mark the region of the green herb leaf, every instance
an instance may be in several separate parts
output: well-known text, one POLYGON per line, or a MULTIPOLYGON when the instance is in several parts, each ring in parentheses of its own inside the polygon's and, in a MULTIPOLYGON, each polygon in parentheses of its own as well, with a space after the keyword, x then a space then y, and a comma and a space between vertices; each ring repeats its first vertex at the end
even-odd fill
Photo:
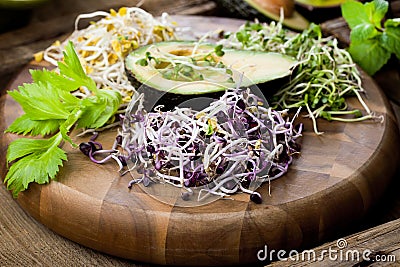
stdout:
POLYGON ((71 91, 73 91, 77 89, 81 86, 81 83, 77 81, 66 78, 53 71, 49 71, 49 70, 44 69, 42 70, 30 70, 30 73, 34 82, 37 83, 41 82, 44 83, 51 83, 53 86, 62 90, 71 91))
POLYGON ((354 27, 350 34, 351 43, 352 42, 361 42, 365 40, 373 38, 378 36, 382 34, 376 29, 374 25, 365 23, 364 23, 354 27))
POLYGON ((391 20, 387 20, 382 29, 382 22, 388 10, 388 3, 384 0, 376 0, 363 4, 353 0, 349 0, 341 6, 343 16, 351 29, 350 40, 351 41, 349 51, 354 60, 358 64, 370 75, 374 74, 385 65, 393 52, 400 59, 400 31, 399 24, 397 19, 391 20))
POLYGON ((236 36, 237 40, 243 44, 243 46, 245 46, 249 40, 250 39, 250 35, 247 31, 243 30, 244 31, 240 31, 236 33, 236 36))
POLYGON ((99 128, 109 121, 118 109, 122 101, 121 95, 115 91, 97 89, 95 82, 85 74, 71 42, 66 47, 64 62, 59 62, 60 74, 44 70, 31 71, 34 83, 21 85, 18 90, 8 92, 10 96, 20 104, 25 113, 14 121, 6 131, 19 134, 43 135, 56 134, 48 139, 17 139, 10 143, 7 153, 7 163, 12 163, 4 181, 8 189, 13 191, 15 197, 22 191, 26 189, 31 182, 42 184, 54 179, 63 160, 67 160, 66 153, 59 146, 63 140, 77 146, 69 136, 68 133, 73 126, 99 128), (92 95, 84 99, 79 99, 70 92, 82 86, 86 87, 92 95))
POLYGON ((213 126, 210 124, 208 124, 207 130, 208 131, 204 134, 208 136, 213 134, 214 132, 213 126))
POLYGON ((6 132, 26 135, 29 134, 33 136, 41 135, 43 136, 53 134, 58 131, 59 127, 63 120, 56 120, 58 119, 50 120, 31 120, 27 114, 23 114, 23 115, 16 119, 8 128, 6 132))
POLYGON ((95 97, 91 97, 84 99, 82 103, 85 107, 77 126, 80 128, 97 128, 101 127, 108 122, 118 109, 122 101, 122 97, 118 92, 110 90, 100 90, 95 97))
POLYGON ((68 118, 68 110, 62 104, 59 99, 59 95, 57 89, 51 86, 51 84, 39 82, 40 83, 25 84, 19 87, 19 90, 9 91, 8 94, 21 105, 25 113, 29 114, 29 118, 33 120, 64 119, 68 118))
POLYGON ((369 17, 369 21, 374 24, 377 28, 381 28, 381 22, 384 18, 388 10, 388 4, 389 3, 384 0, 373 0, 375 1, 371 2, 365 4, 365 8, 366 12, 369 17))
POLYGON ((60 70, 60 74, 78 83, 82 86, 86 86, 90 91, 96 92, 97 88, 95 82, 89 77, 85 73, 83 69, 79 59, 74 49, 71 41, 65 46, 64 59, 65 63, 59 61, 58 66, 60 70))
POLYGON ((385 30, 382 35, 382 44, 387 50, 391 51, 395 54, 398 59, 400 59, 400 18, 396 19, 390 19, 386 21, 384 25, 385 29, 385 30))
POLYGON ((349 48, 349 51, 354 59, 360 66, 362 68, 370 75, 372 75, 386 64, 390 57, 391 53, 383 47, 381 45, 379 39, 369 39, 362 42, 352 42, 349 48))
POLYGON ((370 23, 370 19, 363 4, 357 1, 353 0, 349 0, 344 3, 341 6, 342 15, 348 24, 351 30, 352 29, 360 24, 369 23, 370 23))
POLYGON ((47 140, 39 139, 18 139, 14 141, 9 145, 7 153, 7 162, 9 163, 15 159, 20 158, 19 160, 13 163, 6 176, 4 181, 8 189, 12 191, 15 198, 18 194, 18 193, 28 188, 29 183, 34 182, 41 184, 49 182, 49 178, 53 180, 59 170, 59 166, 62 166, 62 161, 67 159, 66 153, 62 149, 58 147, 62 141, 61 134, 58 134, 47 140))

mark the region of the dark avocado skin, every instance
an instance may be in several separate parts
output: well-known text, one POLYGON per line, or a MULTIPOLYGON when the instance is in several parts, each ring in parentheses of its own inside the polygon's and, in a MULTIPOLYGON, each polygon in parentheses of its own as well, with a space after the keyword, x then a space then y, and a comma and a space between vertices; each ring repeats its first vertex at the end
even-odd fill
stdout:
MULTIPOLYGON (((136 79, 134 75, 129 69, 125 68, 126 73, 131 84, 137 89, 139 93, 144 93, 144 103, 145 109, 149 111, 154 109, 155 106, 160 105, 164 105, 163 111, 171 110, 175 107, 180 105, 187 101, 201 97, 204 98, 218 99, 223 95, 224 91, 211 93, 191 95, 187 95, 170 93, 158 90, 154 88, 142 83, 136 79)), ((285 77, 269 81, 261 84, 253 85, 258 87, 268 102, 272 98, 273 94, 277 92, 284 85, 290 82, 290 76, 285 77)))
POLYGON ((305 17, 309 19, 309 21, 319 24, 332 19, 337 18, 341 16, 341 11, 340 6, 334 7, 327 7, 329 8, 321 7, 314 7, 306 6, 301 4, 297 4, 299 5, 296 5, 296 10, 305 17))
POLYGON ((175 107, 189 100, 193 99, 197 97, 203 97, 208 98, 217 99, 223 95, 223 91, 219 92, 209 93, 198 95, 187 95, 170 93, 163 91, 161 91, 142 83, 138 81, 129 69, 125 68, 126 73, 131 84, 137 89, 139 93, 144 93, 144 103, 145 109, 149 111, 154 109, 154 107, 158 105, 162 105, 165 107, 161 110, 167 111, 165 110, 171 110, 175 107))
POLYGON ((272 20, 267 17, 263 14, 258 11, 243 0, 217 0, 215 1, 219 8, 223 9, 232 15, 232 17, 247 19, 253 21, 256 17, 259 21, 264 22, 271 22, 272 20))

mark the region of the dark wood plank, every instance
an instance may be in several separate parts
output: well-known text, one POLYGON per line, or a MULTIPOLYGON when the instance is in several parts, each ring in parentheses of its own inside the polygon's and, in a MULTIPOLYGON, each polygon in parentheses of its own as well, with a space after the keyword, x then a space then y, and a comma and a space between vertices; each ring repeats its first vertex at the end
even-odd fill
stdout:
MULTIPOLYGON (((327 239, 341 235, 352 225, 358 222, 367 211, 381 196, 395 171, 391 168, 399 159, 400 154, 391 148, 399 144, 398 129, 388 102, 371 78, 364 75, 363 82, 368 95, 367 103, 373 111, 384 116, 384 122, 345 123, 320 121, 320 130, 326 133, 322 136, 316 136, 312 131, 310 120, 304 118, 305 128, 302 155, 293 165, 289 173, 271 183, 272 196, 268 196, 268 186, 260 187, 259 192, 263 195, 264 203, 260 205, 249 203, 248 195, 236 195, 232 201, 217 201, 208 205, 189 209, 171 206, 159 202, 139 190, 129 192, 127 187, 130 177, 119 177, 114 164, 95 165, 87 160, 80 152, 67 147, 69 158, 56 180, 45 186, 33 186, 18 198, 20 205, 36 219, 57 233, 86 246, 121 257, 160 264, 187 264, 189 254, 192 264, 212 265, 247 263, 257 263, 256 252, 266 244, 275 249, 291 249, 314 246, 327 239), (211 228, 209 222, 215 222, 211 228)), ((182 17, 177 18, 179 24, 192 26, 194 32, 203 32, 222 27, 227 30, 234 30, 242 21, 211 17, 182 17)), ((8 125, 21 111, 10 98, 4 97, 3 124, 8 125)), ((108 132, 101 135, 99 141, 106 147, 111 146, 115 132, 108 132)), ((26 68, 13 83, 13 88, 30 78, 26 68)), ((4 134, 1 143, 3 149, 14 136, 4 134)), ((356 101, 351 101, 352 106, 357 107, 356 101)), ((76 139, 77 143, 86 139, 76 139)))
POLYGON ((322 266, 326 267, 345 266, 398 266, 400 263, 400 219, 397 219, 356 234, 350 235, 335 241, 326 243, 322 245, 312 249, 317 257, 312 256, 310 261, 307 255, 315 255, 306 253, 295 256, 284 261, 278 261, 268 265, 268 267, 281 267, 290 266, 294 267, 301 266, 322 266), (332 252, 332 257, 330 258, 327 253, 330 249, 338 252, 332 252), (371 254, 364 254, 365 258, 361 255, 367 250, 371 250, 371 254), (338 260, 331 260, 336 256, 338 260))

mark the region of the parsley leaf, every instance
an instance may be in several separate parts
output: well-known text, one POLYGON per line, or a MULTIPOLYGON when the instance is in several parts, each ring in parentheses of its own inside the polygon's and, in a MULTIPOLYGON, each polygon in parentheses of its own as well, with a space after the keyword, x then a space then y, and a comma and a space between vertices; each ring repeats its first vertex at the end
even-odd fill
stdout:
POLYGON ((71 42, 68 43, 70 44, 66 46, 64 53, 64 62, 58 62, 58 66, 62 75, 69 78, 73 81, 80 83, 81 86, 86 86, 90 91, 97 92, 98 90, 94 81, 90 77, 86 75, 78 58, 71 42))
POLYGON ((12 191, 15 198, 18 194, 18 193, 28 188, 29 183, 34 182, 41 184, 48 183, 48 178, 53 179, 59 170, 59 166, 62 166, 62 161, 67 159, 65 151, 58 147, 62 140, 61 134, 58 134, 49 139, 18 139, 10 143, 7 153, 7 158, 8 162, 21 158, 12 165, 7 174, 4 181, 8 189, 12 191))
POLYGON ((382 22, 388 10, 388 2, 384 0, 376 0, 363 4, 354 0, 349 0, 341 5, 342 14, 351 29, 350 38, 350 44, 349 51, 355 62, 369 74, 373 75, 387 63, 393 52, 400 60, 400 23, 399 19, 388 19, 382 28, 382 22))
POLYGON ((14 121, 5 132, 34 136, 38 135, 47 136, 51 134, 55 134, 47 139, 33 139, 25 138, 17 139, 9 144, 7 152, 7 163, 11 165, 4 181, 8 189, 12 190, 13 196, 17 197, 20 192, 28 188, 29 183, 34 182, 41 184, 47 183, 55 177, 63 163, 67 158, 66 152, 59 146, 64 140, 76 147, 73 141, 68 134, 72 127, 83 128, 81 127, 100 128, 114 116, 122 101, 122 97, 118 92, 110 90, 101 90, 97 88, 95 83, 90 77, 86 75, 71 42, 69 42, 64 53, 64 62, 59 63, 60 74, 46 70, 37 70, 31 71, 33 83, 23 85, 16 90, 7 93, 20 104, 25 113, 14 121), (83 86, 90 90, 92 95, 83 99, 75 97, 71 92, 83 86))
POLYGON ((53 71, 47 70, 48 69, 44 69, 42 70, 30 70, 30 73, 32 77, 33 81, 37 83, 40 82, 50 83, 57 88, 68 91, 73 91, 80 87, 81 83, 77 81, 67 78, 53 71))
POLYGON ((51 84, 39 82, 40 83, 24 84, 24 86, 20 86, 18 91, 16 90, 8 92, 11 97, 19 103, 25 112, 32 120, 66 119, 69 113, 67 109, 60 103, 59 99, 58 90, 52 87, 51 84))
POLYGON ((23 114, 23 115, 16 119, 8 128, 5 132, 20 134, 25 135, 29 134, 33 136, 41 135, 45 136, 46 135, 53 134, 59 130, 60 124, 63 121, 58 119, 41 121, 41 120, 31 120, 27 114, 23 114))
POLYGON ((81 118, 78 123, 78 128, 96 128, 100 127, 106 123, 118 109, 121 102, 121 95, 115 91, 107 90, 103 90, 98 93, 95 97, 90 97, 83 100, 81 104, 85 106, 85 109, 81 118))

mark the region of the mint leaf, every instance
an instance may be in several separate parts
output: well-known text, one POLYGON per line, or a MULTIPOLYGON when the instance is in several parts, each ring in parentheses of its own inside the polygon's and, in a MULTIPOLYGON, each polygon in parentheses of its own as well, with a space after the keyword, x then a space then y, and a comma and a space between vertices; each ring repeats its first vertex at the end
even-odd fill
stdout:
POLYGON ((384 0, 375 0, 372 2, 366 3, 364 6, 370 22, 377 28, 381 28, 381 22, 385 16, 388 10, 388 3, 384 0))
POLYGON ((391 53, 383 47, 381 45, 379 39, 369 39, 362 42, 353 42, 350 44, 349 51, 354 59, 360 66, 363 69, 370 75, 372 75, 378 71, 382 66, 386 64, 390 57, 391 53))
POLYGON ((365 40, 379 36, 381 33, 376 29, 374 25, 365 23, 357 25, 353 28, 350 34, 350 38, 351 42, 355 42, 359 41, 361 42, 365 40))
POLYGON ((384 0, 376 0, 363 4, 354 0, 350 0, 341 5, 343 16, 351 29, 350 38, 350 43, 349 52, 357 64, 361 67, 370 75, 374 74, 385 65, 393 52, 400 59, 400 32, 399 27, 400 21, 397 19, 391 20, 387 20, 382 29, 382 21, 387 13, 389 4, 384 0))
POLYGON ((357 26, 364 23, 370 23, 370 18, 366 11, 366 10, 365 6, 361 3, 357 1, 353 0, 348 0, 350 1, 347 1, 341 5, 341 9, 342 15, 348 24, 350 28, 351 29, 352 29, 357 26))
POLYGON ((61 134, 58 134, 47 140, 39 139, 17 139, 10 144, 7 153, 7 162, 9 163, 13 160, 20 158, 19 160, 13 163, 6 176, 4 182, 7 186, 8 190, 12 190, 14 198, 18 196, 18 193, 28 188, 29 183, 34 182, 41 184, 49 182, 49 178, 53 179, 59 170, 59 166, 63 166, 62 161, 67 159, 66 154, 62 149, 58 147, 62 140, 61 134))
POLYGON ((33 136, 41 135, 43 136, 53 134, 58 131, 60 124, 64 120, 56 120, 58 119, 50 120, 34 120, 30 119, 28 115, 24 114, 16 119, 8 128, 5 132, 20 134, 26 135, 29 134, 33 136))
POLYGON ((395 54, 398 59, 400 59, 400 19, 390 19, 386 21, 384 25, 385 29, 381 38, 382 44, 387 50, 391 51, 395 54))

